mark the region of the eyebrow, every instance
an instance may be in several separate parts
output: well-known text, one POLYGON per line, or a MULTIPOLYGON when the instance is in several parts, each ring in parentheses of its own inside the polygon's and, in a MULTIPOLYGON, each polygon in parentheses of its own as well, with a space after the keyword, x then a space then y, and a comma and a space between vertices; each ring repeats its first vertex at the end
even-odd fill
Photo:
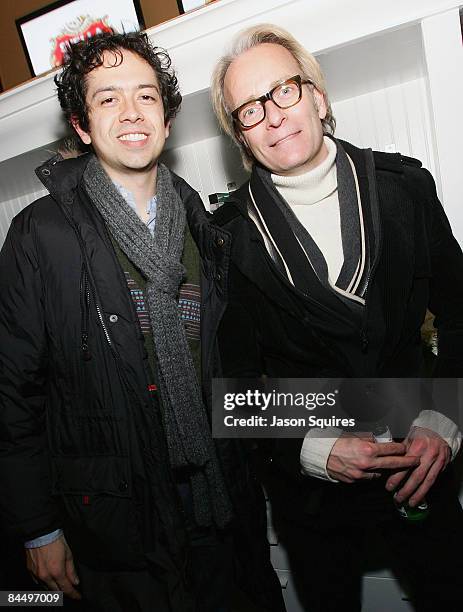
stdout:
POLYGON ((261 96, 254 96, 250 97, 245 101, 239 105, 238 105, 237 109, 244 105, 248 103, 252 102, 263 96, 266 93, 270 91, 277 86, 283 83, 294 76, 295 75, 291 75, 291 76, 284 77, 271 82, 269 89, 265 93, 260 95, 261 96))
MULTIPOLYGON (((119 92, 123 91, 123 87, 111 86, 106 86, 97 89, 92 95, 91 100, 93 100, 98 94, 106 92, 119 92)), ((154 84, 151 83, 147 84, 139 84, 136 88, 136 90, 147 89, 147 88, 154 89, 159 95, 159 88, 154 84)))

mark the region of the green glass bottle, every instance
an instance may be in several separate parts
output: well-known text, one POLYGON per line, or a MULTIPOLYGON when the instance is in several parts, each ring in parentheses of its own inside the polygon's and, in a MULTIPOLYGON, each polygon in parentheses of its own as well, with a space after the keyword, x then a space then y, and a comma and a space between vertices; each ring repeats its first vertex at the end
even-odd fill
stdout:
POLYGON ((416 522, 426 519, 429 514, 429 506, 425 498, 418 506, 412 507, 405 503, 399 504, 395 503, 397 509, 400 515, 405 519, 409 521, 416 522))

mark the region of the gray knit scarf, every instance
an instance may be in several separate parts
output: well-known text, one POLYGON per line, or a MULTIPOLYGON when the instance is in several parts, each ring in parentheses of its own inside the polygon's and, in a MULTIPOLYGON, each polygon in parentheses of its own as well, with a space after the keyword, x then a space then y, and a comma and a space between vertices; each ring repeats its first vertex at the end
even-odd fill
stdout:
POLYGON ((146 293, 157 361, 163 419, 172 469, 187 469, 190 479, 196 523, 204 526, 214 524, 221 528, 231 521, 231 507, 211 435, 207 416, 183 324, 180 318, 177 300, 179 288, 185 274, 185 269, 181 262, 186 224, 186 216, 184 206, 173 185, 169 170, 160 163, 157 169, 157 209, 154 236, 118 191, 96 158, 92 156, 84 173, 84 183, 87 193, 104 220, 111 234, 131 262, 138 267, 147 280, 146 293))

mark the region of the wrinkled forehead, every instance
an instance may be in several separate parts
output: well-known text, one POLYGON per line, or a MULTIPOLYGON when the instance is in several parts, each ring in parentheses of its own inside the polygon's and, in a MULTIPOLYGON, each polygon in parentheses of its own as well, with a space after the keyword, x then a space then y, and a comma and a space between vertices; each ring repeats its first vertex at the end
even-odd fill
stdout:
POLYGON ((224 95, 227 106, 231 111, 247 101, 263 95, 278 83, 301 72, 298 62, 288 50, 281 45, 270 43, 263 43, 244 52, 233 61, 227 70, 224 81, 224 95))

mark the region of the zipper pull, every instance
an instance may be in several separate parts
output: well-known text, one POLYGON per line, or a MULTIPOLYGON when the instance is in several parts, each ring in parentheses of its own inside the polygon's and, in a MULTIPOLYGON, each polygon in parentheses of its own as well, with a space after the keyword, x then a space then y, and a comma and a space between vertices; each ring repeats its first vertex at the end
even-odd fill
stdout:
POLYGON ((88 333, 82 333, 82 339, 81 346, 83 358, 84 361, 89 361, 92 357, 91 353, 88 346, 88 333))

